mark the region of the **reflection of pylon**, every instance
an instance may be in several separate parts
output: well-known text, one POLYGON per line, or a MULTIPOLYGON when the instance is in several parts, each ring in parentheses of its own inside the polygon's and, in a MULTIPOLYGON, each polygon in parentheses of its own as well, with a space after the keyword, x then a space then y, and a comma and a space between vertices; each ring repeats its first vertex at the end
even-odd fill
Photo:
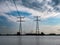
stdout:
POLYGON ((19 27, 19 31, 21 35, 22 33, 22 22, 24 22, 22 19, 25 18, 20 16, 20 18, 19 16, 20 20, 17 22, 20 22, 19 27))
POLYGON ((39 20, 40 22, 39 17, 41 16, 35 16, 36 20, 35 19, 36 23, 36 34, 39 34, 39 20))

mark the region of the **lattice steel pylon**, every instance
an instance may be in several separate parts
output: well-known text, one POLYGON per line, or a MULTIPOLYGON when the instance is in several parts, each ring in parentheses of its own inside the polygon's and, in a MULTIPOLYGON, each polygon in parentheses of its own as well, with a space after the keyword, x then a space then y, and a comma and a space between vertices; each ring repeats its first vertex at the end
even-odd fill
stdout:
POLYGON ((21 20, 25 17, 21 17, 21 16, 17 18, 19 18, 21 19, 17 21, 20 22, 19 27, 19 31, 21 35, 22 33, 22 22, 24 22, 24 20, 21 20))
POLYGON ((19 18, 21 19, 17 21, 20 22, 19 27, 19 32, 17 32, 18 35, 22 34, 22 24, 23 20, 21 20, 25 17, 22 17, 18 10, 18 8, 17 8, 15 0, 12 0, 15 6, 18 16, 19 15, 18 19, 19 18))
POLYGON ((36 34, 39 34, 39 23, 40 19, 38 18, 41 16, 35 16, 36 20, 35 19, 36 23, 36 34))

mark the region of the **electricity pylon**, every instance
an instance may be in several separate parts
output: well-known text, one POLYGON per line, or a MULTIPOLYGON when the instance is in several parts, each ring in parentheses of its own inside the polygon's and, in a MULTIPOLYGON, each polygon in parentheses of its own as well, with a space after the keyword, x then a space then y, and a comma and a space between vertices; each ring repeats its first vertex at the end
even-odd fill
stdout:
POLYGON ((22 22, 24 22, 24 20, 21 20, 25 17, 21 17, 21 16, 17 18, 21 19, 17 21, 20 22, 19 27, 19 33, 22 34, 22 22))
POLYGON ((20 15, 20 17, 17 18, 21 19, 17 22, 20 22, 19 27, 19 32, 17 32, 18 35, 22 34, 22 22, 24 22, 22 19, 25 17, 21 17, 21 16, 19 12, 18 13, 18 8, 17 8, 15 0, 13 0, 13 2, 14 4, 18 15, 20 15))
POLYGON ((39 23, 40 19, 38 18, 41 16, 35 16, 36 20, 35 19, 36 23, 36 34, 39 34, 39 23))

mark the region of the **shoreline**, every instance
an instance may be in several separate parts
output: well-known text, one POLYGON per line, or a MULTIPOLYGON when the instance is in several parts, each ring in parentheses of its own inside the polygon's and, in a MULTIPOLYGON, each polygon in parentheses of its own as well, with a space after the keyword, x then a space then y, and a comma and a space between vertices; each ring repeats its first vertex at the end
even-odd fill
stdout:
POLYGON ((14 34, 1 34, 0 36, 60 36, 60 34, 52 35, 47 34, 43 35, 39 34, 30 34, 32 35, 28 34, 29 35, 21 34, 20 35, 14 34))

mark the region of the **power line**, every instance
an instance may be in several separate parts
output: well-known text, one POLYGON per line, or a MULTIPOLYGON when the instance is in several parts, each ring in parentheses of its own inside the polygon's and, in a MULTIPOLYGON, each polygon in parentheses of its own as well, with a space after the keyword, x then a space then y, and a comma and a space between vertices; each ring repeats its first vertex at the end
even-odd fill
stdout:
POLYGON ((6 3, 5 3, 7 7, 9 10, 10 12, 11 10, 7 2, 7 0, 6 1, 6 3))
POLYGON ((25 17, 21 17, 20 12, 19 14, 18 9, 14 0, 13 1, 15 6, 18 14, 20 16, 17 18, 21 19, 17 22, 20 22, 19 26, 19 30, 18 35, 22 34, 22 22, 25 22, 21 20, 25 17))
POLYGON ((20 15, 18 11, 18 9, 14 0, 13 1, 13 2, 17 11, 17 14, 20 15))

